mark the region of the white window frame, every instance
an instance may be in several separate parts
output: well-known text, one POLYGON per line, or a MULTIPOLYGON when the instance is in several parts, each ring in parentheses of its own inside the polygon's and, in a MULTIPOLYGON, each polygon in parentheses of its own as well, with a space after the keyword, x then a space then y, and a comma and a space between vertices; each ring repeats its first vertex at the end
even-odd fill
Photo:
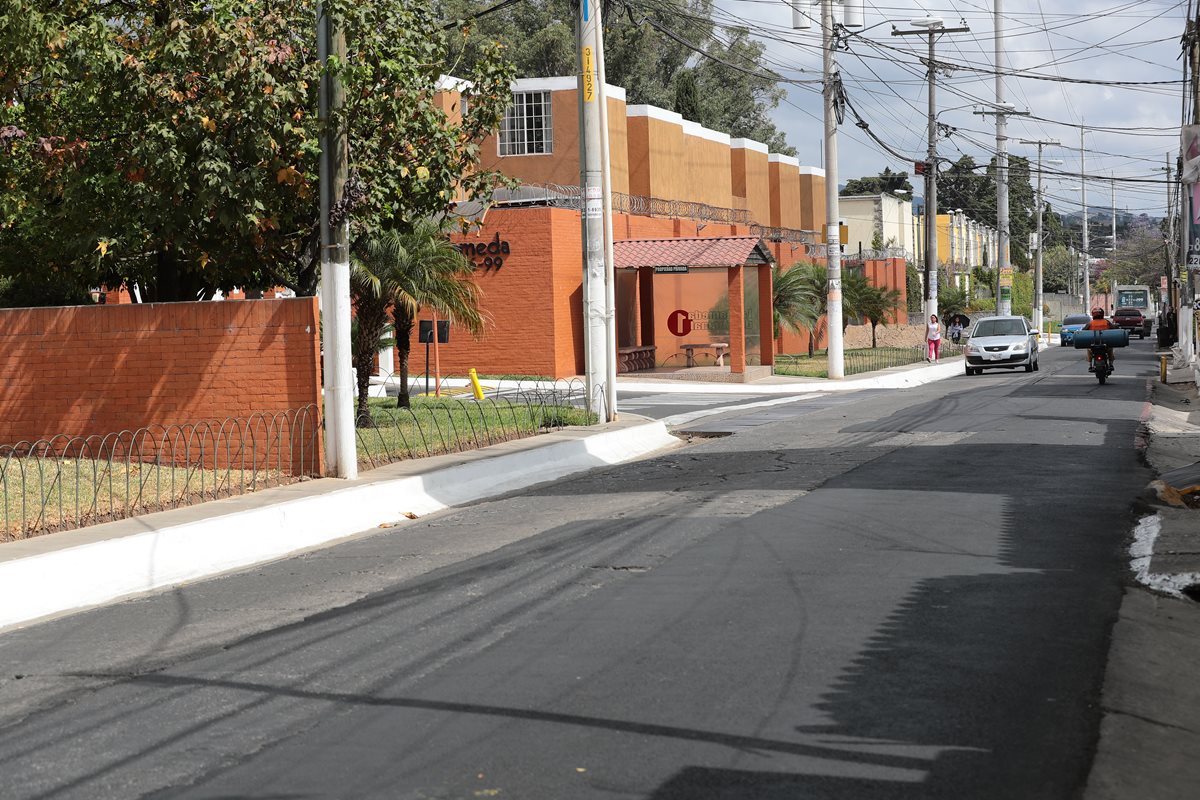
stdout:
POLYGON ((517 156, 553 155, 553 124, 551 92, 547 90, 513 91, 513 102, 505 114, 497 141, 498 156, 502 157, 517 156))

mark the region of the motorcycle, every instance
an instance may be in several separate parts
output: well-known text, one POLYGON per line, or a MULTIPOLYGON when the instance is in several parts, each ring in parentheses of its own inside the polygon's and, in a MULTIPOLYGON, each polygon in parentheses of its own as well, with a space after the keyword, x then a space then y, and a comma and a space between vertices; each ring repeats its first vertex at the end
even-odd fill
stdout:
POLYGON ((1083 330, 1075 332, 1072 339, 1075 349, 1085 349, 1089 351, 1088 358, 1089 372, 1095 372, 1099 384, 1104 384, 1113 371, 1112 363, 1109 354, 1108 347, 1128 347, 1129 331, 1120 329, 1108 329, 1106 330, 1083 330))
POLYGON ((1094 344, 1089 347, 1090 352, 1089 361, 1089 371, 1095 373, 1099 384, 1103 385, 1106 381, 1107 377, 1112 374, 1113 370, 1112 364, 1108 354, 1108 349, 1106 345, 1102 344, 1094 344))

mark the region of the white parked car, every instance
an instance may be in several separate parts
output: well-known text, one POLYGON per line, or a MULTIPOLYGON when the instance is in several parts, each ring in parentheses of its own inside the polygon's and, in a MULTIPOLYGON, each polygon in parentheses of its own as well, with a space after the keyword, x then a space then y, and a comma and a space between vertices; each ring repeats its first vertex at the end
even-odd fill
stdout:
POLYGON ((1012 369, 1023 366, 1026 372, 1038 371, 1038 332, 1026 318, 1018 316, 994 316, 977 320, 966 345, 966 375, 975 375, 992 368, 1012 369))

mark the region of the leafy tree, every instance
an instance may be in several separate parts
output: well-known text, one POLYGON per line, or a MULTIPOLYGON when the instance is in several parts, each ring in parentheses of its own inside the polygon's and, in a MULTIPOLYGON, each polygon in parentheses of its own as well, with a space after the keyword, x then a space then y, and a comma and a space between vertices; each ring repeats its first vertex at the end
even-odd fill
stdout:
POLYGON ((912 262, 906 262, 906 294, 907 312, 912 313, 922 312, 923 307, 923 290, 919 270, 912 262))
POLYGON ((913 189, 907 172, 894 173, 886 166, 883 171, 877 175, 851 179, 847 181, 845 185, 839 192, 841 196, 850 196, 906 193, 911 197, 913 189))
POLYGON ((1079 271, 1080 262, 1077 256, 1072 256, 1065 245, 1059 244, 1048 248, 1043 254, 1043 291, 1049 293, 1070 291, 1073 276, 1079 271))
POLYGON ((1167 266, 1163 234, 1155 227, 1150 225, 1130 226, 1124 239, 1119 237, 1116 249, 1109 260, 1109 264, 1103 273, 1114 284, 1156 284, 1167 266))
POLYGON ((948 209, 962 209, 969 218, 983 222, 994 221, 996 217, 995 194, 995 182, 990 170, 985 173, 970 155, 963 155, 955 163, 938 171, 937 194, 938 206, 943 212, 948 209))
MULTIPOLYGON (((797 154, 771 119, 771 111, 786 97, 778 76, 764 65, 764 46, 753 38, 749 30, 713 24, 714 0, 655 0, 623 9, 613 6, 605 17, 605 45, 607 80, 625 89, 630 104, 650 104, 674 110, 706 127, 762 142, 774 152, 793 155, 797 154)), ((469 27, 470 35, 455 42, 452 62, 473 66, 491 42, 501 42, 509 59, 521 77, 549 77, 577 74, 574 23, 577 6, 572 0, 525 0, 503 12, 478 18, 469 27)), ((435 5, 446 19, 464 19, 479 9, 474 0, 438 0, 435 5)))
MULTIPOLYGON (((296 0, 128 0, 88 3, 53 0, 11 0, 0 34, 0 91, 12 101, 0 109, 6 156, 0 163, 0 275, 51 274, 76 287, 126 280, 140 284, 143 296, 158 300, 192 299, 220 288, 281 284, 311 295, 317 286, 318 158, 317 92, 320 76, 315 49, 313 4, 296 0)), ((330 66, 347 88, 343 121, 350 133, 352 188, 346 197, 353 241, 385 228, 403 229, 414 218, 445 213, 456 198, 489 191, 497 177, 477 169, 480 139, 497 126, 507 103, 511 68, 500 62, 498 46, 483 44, 469 71, 465 116, 447 115, 434 98, 440 75, 448 71, 447 35, 429 5, 400 0, 361 3, 327 0, 326 9, 341 20, 349 45, 347 60, 330 66)))

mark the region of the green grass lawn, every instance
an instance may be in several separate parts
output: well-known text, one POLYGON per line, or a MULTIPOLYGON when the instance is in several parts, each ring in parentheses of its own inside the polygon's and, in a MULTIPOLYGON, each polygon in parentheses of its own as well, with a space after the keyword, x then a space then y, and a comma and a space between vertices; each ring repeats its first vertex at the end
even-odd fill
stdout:
POLYGON ((566 426, 593 424, 596 416, 551 397, 541 403, 486 399, 477 403, 474 399, 413 397, 411 408, 398 408, 393 398, 371 398, 369 404, 373 425, 357 427, 357 444, 360 467, 367 468, 409 458, 418 458, 473 449, 566 426))
MULTIPOLYGON (((921 363, 924 358, 924 347, 880 347, 848 349, 844 351, 844 369, 846 376, 910 364, 921 363)), ((818 350, 811 359, 807 354, 775 356, 774 374, 818 378, 828 378, 828 363, 826 350, 818 350)), ((952 358, 960 355, 960 347, 943 341, 942 358, 952 358)))

